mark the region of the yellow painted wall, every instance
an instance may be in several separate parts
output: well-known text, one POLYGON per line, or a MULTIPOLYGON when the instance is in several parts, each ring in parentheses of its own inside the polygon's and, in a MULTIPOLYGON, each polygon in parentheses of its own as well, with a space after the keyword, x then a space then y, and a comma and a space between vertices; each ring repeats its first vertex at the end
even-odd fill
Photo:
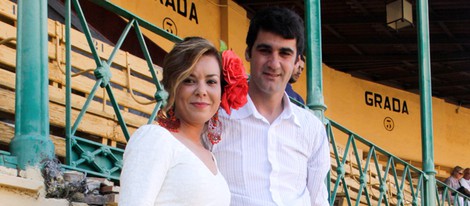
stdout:
MULTIPOLYGON (((421 133, 419 95, 352 77, 351 75, 331 69, 324 64, 323 73, 325 103, 328 108, 325 114, 330 118, 379 146, 395 155, 405 159, 421 162, 421 133), (402 105, 406 102, 409 114, 386 109, 373 106, 366 105, 365 92, 369 91, 380 94, 383 97, 395 98, 400 100, 402 105), (394 126, 393 130, 389 131, 384 127, 384 118, 389 117, 394 121, 394 126)), ((435 159, 435 164, 451 167, 458 165, 469 167, 470 163, 466 150, 470 145, 467 135, 470 131, 467 125, 470 125, 470 110, 465 108, 461 108, 456 112, 458 106, 444 102, 442 99, 433 98, 433 108, 435 159)))
MULTIPOLYGON (((245 10, 240 6, 234 3, 230 0, 137 0, 133 1, 125 0, 112 0, 111 2, 133 13, 159 27, 166 29, 167 31, 171 29, 175 35, 183 38, 189 36, 200 36, 212 41, 217 48, 220 46, 219 41, 221 40, 225 41, 229 49, 233 49, 244 60, 245 45, 244 41, 247 31, 249 23, 245 10)), ((143 30, 144 34, 153 40, 166 51, 170 51, 174 44, 148 31, 143 30)))
POLYGON ((224 4, 228 6, 224 7, 221 7, 222 12, 221 15, 221 39, 227 43, 228 48, 234 50, 244 62, 245 67, 247 72, 249 72, 249 65, 244 58, 246 46, 245 40, 249 25, 249 20, 247 17, 246 11, 241 7, 232 1, 230 0, 220 0, 224 4))

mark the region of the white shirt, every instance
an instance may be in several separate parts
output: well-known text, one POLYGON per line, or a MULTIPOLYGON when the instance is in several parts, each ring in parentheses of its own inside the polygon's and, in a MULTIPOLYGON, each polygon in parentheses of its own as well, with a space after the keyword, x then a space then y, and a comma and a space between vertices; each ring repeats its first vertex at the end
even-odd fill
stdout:
POLYGON ((470 191, 470 179, 468 180, 464 178, 462 178, 458 181, 460 182, 460 186, 464 187, 465 188, 470 191))
POLYGON ((449 177, 445 180, 445 183, 450 187, 456 190, 460 187, 459 181, 460 180, 452 176, 451 176, 449 177))
POLYGON ((222 139, 219 144, 214 145, 212 150, 218 161, 220 170, 228 182, 232 195, 231 206, 269 206, 274 205, 283 206, 328 206, 328 193, 325 183, 326 175, 330 168, 329 143, 324 126, 320 120, 314 116, 312 112, 301 108, 291 103, 285 93, 283 100, 285 105, 282 113, 271 124, 258 112, 249 96, 247 104, 238 110, 233 110, 230 117, 223 109, 219 110, 219 118, 222 123, 222 139))
POLYGON ((155 125, 146 125, 139 128, 130 139, 126 147, 124 154, 124 165, 120 178, 121 188, 119 196, 119 206, 152 206, 156 205, 175 206, 228 206, 230 202, 230 192, 226 182, 218 170, 215 176, 211 171, 195 154, 179 141, 167 130, 162 127, 155 125))

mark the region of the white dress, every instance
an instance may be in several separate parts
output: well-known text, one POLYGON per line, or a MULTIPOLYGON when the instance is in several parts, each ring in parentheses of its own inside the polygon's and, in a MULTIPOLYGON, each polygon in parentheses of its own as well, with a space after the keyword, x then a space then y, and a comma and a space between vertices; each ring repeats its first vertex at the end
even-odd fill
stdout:
POLYGON ((121 187, 119 201, 119 206, 152 206, 156 205, 187 206, 222 206, 230 204, 230 193, 226 181, 217 169, 217 174, 213 174, 209 169, 195 154, 179 141, 167 130, 157 125, 146 125, 139 128, 133 135, 129 141, 124 153, 124 164, 120 179, 121 187))

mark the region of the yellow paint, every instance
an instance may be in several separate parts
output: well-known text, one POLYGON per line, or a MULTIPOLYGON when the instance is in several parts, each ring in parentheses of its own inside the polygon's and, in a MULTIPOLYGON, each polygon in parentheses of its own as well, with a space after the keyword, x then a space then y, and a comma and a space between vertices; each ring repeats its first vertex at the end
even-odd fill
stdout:
MULTIPOLYGON (((172 33, 178 36, 183 37, 198 35, 211 40, 217 40, 220 35, 220 25, 216 17, 220 16, 220 10, 217 5, 208 3, 202 0, 149 0, 134 1, 122 0, 113 0, 112 3, 122 7, 157 26, 166 29, 171 27, 173 31, 172 33), (164 20, 167 18, 171 19, 172 26, 168 27, 167 21, 164 20), (189 18, 191 13, 195 14, 196 18, 189 18), (184 15, 179 13, 187 13, 184 15), (212 14, 210 15, 202 15, 204 14, 212 14)), ((148 31, 143 31, 146 36, 154 40, 161 47, 168 52, 174 44, 148 31)))
MULTIPOLYGON (((421 162, 421 137, 419 96, 416 94, 356 78, 348 74, 335 70, 324 65, 323 70, 324 89, 325 103, 328 108, 325 115, 330 118, 384 149, 399 157, 417 162, 421 162), (365 91, 370 91, 381 94, 383 96, 394 97, 406 102, 408 108, 409 114, 399 113, 377 107, 369 106, 365 103, 365 91), (395 125, 393 131, 387 131, 384 126, 384 118, 391 117, 395 125)), ((451 167, 456 165, 460 165, 465 167, 470 166, 470 161, 467 157, 467 149, 470 145, 467 135, 470 131, 467 125, 470 125, 470 110, 465 108, 461 108, 456 112, 458 106, 444 102, 442 99, 433 98, 433 108, 435 160, 435 164, 451 167)), ((306 91, 302 91, 304 96, 306 91)))
MULTIPOLYGON (((176 28, 173 33, 182 38, 190 36, 201 36, 211 41, 217 48, 220 46, 219 41, 221 40, 225 41, 229 49, 233 49, 243 60, 245 48, 244 39, 248 29, 249 21, 245 10, 240 6, 229 0, 141 0, 137 1, 119 0, 112 0, 111 2, 133 13, 159 27, 167 29, 168 24, 165 24, 165 19, 171 19, 176 28), (190 11, 197 14, 197 24, 194 18, 190 18, 190 11), (182 8, 186 8, 186 15, 179 14, 185 10, 182 8)), ((154 34, 143 29, 144 34, 155 42, 166 51, 172 50, 173 43, 154 34)))

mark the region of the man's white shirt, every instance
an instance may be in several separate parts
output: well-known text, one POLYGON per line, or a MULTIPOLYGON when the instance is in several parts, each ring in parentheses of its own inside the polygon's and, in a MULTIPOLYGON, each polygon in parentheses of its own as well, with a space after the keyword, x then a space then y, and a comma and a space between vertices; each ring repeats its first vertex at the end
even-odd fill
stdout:
POLYGON ((460 186, 464 187, 465 188, 470 191, 470 179, 468 180, 464 179, 466 178, 462 178, 458 181, 460 182, 460 186))
POLYGON ((325 183, 325 179, 330 166, 329 143, 323 123, 310 112, 291 103, 285 93, 283 98, 284 106, 283 112, 271 124, 258 112, 249 96, 247 104, 238 110, 232 110, 230 117, 223 109, 219 110, 219 118, 222 123, 222 139, 219 144, 213 146, 212 151, 216 157, 219 165, 219 169, 228 182, 232 195, 232 201, 231 205, 236 206, 246 205, 253 206, 286 205, 305 206, 316 205, 321 206, 328 205, 328 193, 325 183))

